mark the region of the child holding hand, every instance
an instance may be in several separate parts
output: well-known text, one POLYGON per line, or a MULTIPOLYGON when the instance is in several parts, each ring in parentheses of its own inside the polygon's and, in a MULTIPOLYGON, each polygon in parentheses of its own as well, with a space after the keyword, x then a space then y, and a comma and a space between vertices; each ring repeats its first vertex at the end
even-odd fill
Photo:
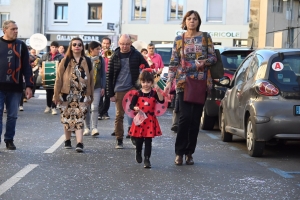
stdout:
MULTIPOLYGON (((148 69, 144 69, 139 76, 139 81, 141 85, 141 89, 135 92, 133 96, 131 101, 130 108, 136 112, 142 111, 148 116, 140 125, 136 125, 133 122, 129 132, 129 135, 135 139, 136 143, 136 161, 141 164, 142 160, 142 152, 143 144, 145 141, 144 160, 144 168, 151 168, 150 160, 152 145, 152 139, 156 136, 161 136, 162 134, 158 121, 155 115, 155 105, 158 103, 164 103, 164 98, 162 94, 152 89, 154 82, 154 73, 150 72, 148 69)), ((159 86, 155 85, 156 90, 159 90, 159 86)))

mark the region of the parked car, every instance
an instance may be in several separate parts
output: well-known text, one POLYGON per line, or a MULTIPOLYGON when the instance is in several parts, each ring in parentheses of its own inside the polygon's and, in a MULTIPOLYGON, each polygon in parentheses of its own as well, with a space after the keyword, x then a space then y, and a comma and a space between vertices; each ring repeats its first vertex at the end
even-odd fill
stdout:
POLYGON ((262 156, 266 142, 274 140, 280 141, 283 140, 300 140, 299 124, 300 120, 300 49, 261 49, 252 53, 244 60, 235 73, 221 103, 219 111, 219 123, 222 141, 227 142, 232 141, 232 136, 236 135, 246 139, 246 143, 248 154, 253 157, 262 156))
MULTIPOLYGON (((215 80, 213 88, 211 94, 208 94, 205 105, 203 109, 201 120, 201 129, 206 130, 212 130, 218 121, 219 107, 220 103, 224 96, 227 89, 227 88, 219 84, 219 80, 215 80)), ((229 77, 231 79, 233 75, 237 68, 244 59, 247 56, 253 51, 251 48, 237 47, 221 47, 215 46, 215 49, 220 51, 221 56, 224 69, 224 75, 225 77, 229 77)))

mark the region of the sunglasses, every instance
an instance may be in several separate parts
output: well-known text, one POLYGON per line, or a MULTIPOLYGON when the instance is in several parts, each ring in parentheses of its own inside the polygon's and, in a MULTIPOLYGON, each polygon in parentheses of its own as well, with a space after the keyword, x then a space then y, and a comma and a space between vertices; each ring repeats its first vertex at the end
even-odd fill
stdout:
POLYGON ((83 45, 80 43, 72 43, 72 46, 75 47, 76 46, 81 47, 83 45))

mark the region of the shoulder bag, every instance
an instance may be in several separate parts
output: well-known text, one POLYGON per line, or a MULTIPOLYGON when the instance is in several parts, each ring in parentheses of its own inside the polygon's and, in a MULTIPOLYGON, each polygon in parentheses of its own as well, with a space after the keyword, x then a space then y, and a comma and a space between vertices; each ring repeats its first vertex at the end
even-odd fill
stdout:
MULTIPOLYGON (((206 95, 206 91, 207 85, 206 80, 199 80, 191 78, 187 76, 184 88, 184 101, 190 103, 200 104, 204 104, 205 103, 206 95)), ((184 55, 184 33, 182 36, 182 56, 184 55)), ((182 57, 181 61, 182 66, 184 67, 184 60, 182 57)))
MULTIPOLYGON (((221 57, 220 53, 218 49, 215 49, 215 53, 217 58, 217 62, 213 65, 212 65, 209 67, 211 74, 212 79, 219 79, 223 77, 224 75, 224 70, 221 57)), ((208 55, 208 41, 207 32, 203 32, 203 35, 205 39, 206 43, 207 57, 208 55)))

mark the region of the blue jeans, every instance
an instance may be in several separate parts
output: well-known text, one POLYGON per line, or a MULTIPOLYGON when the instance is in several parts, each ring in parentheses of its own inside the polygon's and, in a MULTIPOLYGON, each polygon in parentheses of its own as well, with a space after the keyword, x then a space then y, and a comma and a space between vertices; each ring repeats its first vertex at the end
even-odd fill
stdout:
POLYGON ((3 124, 3 120, 4 104, 6 105, 7 115, 6 127, 6 131, 4 135, 4 141, 13 141, 15 134, 15 130, 18 112, 20 100, 22 93, 20 92, 12 92, 0 90, 0 141, 1 143, 1 139, 3 124))

